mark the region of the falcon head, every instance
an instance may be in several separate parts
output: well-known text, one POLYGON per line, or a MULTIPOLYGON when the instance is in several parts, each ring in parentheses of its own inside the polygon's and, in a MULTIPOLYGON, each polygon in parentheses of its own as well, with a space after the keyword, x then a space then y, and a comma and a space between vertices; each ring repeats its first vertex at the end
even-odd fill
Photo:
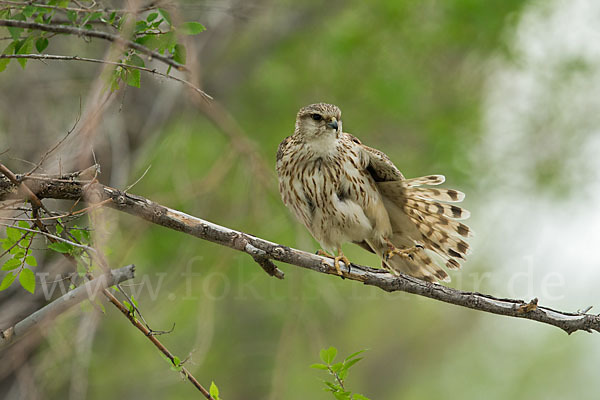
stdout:
POLYGON ((324 103, 319 103, 306 106, 300 109, 297 115, 295 133, 308 139, 315 139, 320 137, 333 136, 337 138, 342 131, 341 111, 337 106, 324 103))

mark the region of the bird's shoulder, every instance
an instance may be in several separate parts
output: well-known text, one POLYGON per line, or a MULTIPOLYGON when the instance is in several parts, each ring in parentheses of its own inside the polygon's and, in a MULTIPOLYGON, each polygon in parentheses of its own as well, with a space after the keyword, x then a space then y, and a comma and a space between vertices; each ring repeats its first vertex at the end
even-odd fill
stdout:
POLYGON ((371 174, 375 181, 379 182, 384 181, 403 180, 404 176, 385 153, 381 151, 363 144, 356 136, 348 133, 343 133, 342 139, 348 143, 352 143, 353 146, 359 149, 361 156, 365 158, 366 169, 371 174))

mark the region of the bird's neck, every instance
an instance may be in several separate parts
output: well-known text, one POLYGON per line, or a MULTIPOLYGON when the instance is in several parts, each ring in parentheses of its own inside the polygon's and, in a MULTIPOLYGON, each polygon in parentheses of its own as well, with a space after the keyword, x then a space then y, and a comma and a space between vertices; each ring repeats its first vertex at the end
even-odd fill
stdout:
POLYGON ((328 158, 337 154, 338 150, 338 140, 335 135, 322 135, 320 136, 311 138, 303 141, 302 145, 312 156, 311 158, 317 159, 318 158, 328 158))

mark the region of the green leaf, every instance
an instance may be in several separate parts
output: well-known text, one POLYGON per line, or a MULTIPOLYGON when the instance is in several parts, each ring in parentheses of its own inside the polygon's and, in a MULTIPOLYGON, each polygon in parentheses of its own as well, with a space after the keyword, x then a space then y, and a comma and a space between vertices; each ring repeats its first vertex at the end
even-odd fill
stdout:
POLYGON ((331 347, 328 349, 324 349, 320 351, 320 357, 322 361, 328 365, 332 363, 335 358, 337 354, 337 350, 335 347, 331 347))
POLYGON ((341 370, 343 366, 343 362, 339 362, 332 365, 331 366, 332 371, 336 373, 340 371, 341 370))
POLYGON ((75 225, 70 231, 70 233, 78 242, 82 242, 82 230, 80 229, 75 225))
POLYGON ((324 370, 328 370, 328 366, 324 364, 316 363, 311 365, 310 364, 310 368, 312 368, 324 370))
POLYGON ((180 366, 181 362, 180 358, 176 356, 173 356, 173 364, 176 366, 180 366))
POLYGON ((14 247, 8 252, 13 255, 14 258, 20 258, 18 259, 24 258, 26 254, 24 249, 18 247, 14 247))
POLYGON ((158 11, 160 14, 162 16, 169 26, 171 26, 172 25, 171 18, 170 14, 164 9, 162 8, 158 8, 158 11))
POLYGON ((75 23, 77 19, 77 14, 76 12, 71 10, 67 10, 66 13, 68 20, 72 22, 73 23, 75 23))
POLYGON ((142 67, 145 67, 145 64, 143 59, 137 55, 133 53, 127 63, 131 65, 142 67))
POLYGON ((28 5, 28 6, 25 7, 22 12, 25 17, 30 18, 36 11, 36 7, 28 5))
POLYGON ((139 308, 139 306, 133 295, 131 297, 131 301, 136 308, 139 308))
POLYGON ((16 224, 20 227, 23 228, 29 228, 27 229, 31 228, 29 224, 25 221, 20 221, 16 224))
POLYGON ((63 228, 60 221, 59 220, 55 227, 56 231, 56 234, 60 236, 63 231, 63 228))
POLYGON ((16 277, 16 275, 12 273, 9 272, 3 279, 1 283, 0 284, 0 291, 7 289, 14 281, 16 277))
MULTIPOLYGON (((14 40, 19 40, 21 34, 24 30, 24 28, 14 27, 7 27, 11 36, 14 40)), ((15 20, 26 21, 26 17, 22 14, 20 13, 11 17, 10 19, 15 20)))
POLYGON ((219 394, 219 390, 216 384, 212 380, 209 390, 210 395, 216 400, 220 400, 219 394))
POLYGON ((184 22, 180 27, 181 32, 186 35, 195 35, 200 33, 206 30, 206 28, 201 24, 197 22, 184 22))
POLYGON ((158 13, 156 12, 152 12, 154 13, 151 13, 147 16, 146 21, 151 22, 157 18, 158 17, 158 13))
POLYGON ((345 370, 347 370, 354 365, 354 364, 363 359, 361 356, 360 358, 356 358, 346 362, 345 360, 343 368, 345 370))
MULTIPOLYGON (((29 36, 28 38, 24 40, 19 49, 16 54, 27 54, 31 53, 33 46, 33 36, 29 36)), ((23 69, 24 69, 28 60, 29 59, 22 58, 21 59, 17 59, 17 60, 23 69)))
POLYGON ((38 265, 37 262, 37 261, 34 256, 30 255, 25 258, 25 262, 29 265, 34 267, 38 265))
POLYGON ((352 354, 345 358, 345 362, 349 360, 366 351, 368 350, 364 349, 359 351, 352 353, 352 354))
POLYGON ((356 400, 371 400, 365 396, 364 396, 360 394, 353 394, 353 399, 356 400))
POLYGON ((126 83, 130 86, 140 88, 141 74, 140 70, 134 69, 128 69, 127 78, 126 83))
POLYGON ((36 40, 35 45, 38 52, 40 53, 47 48, 49 42, 47 38, 43 37, 41 37, 36 40))
POLYGON ((148 29, 148 27, 146 21, 145 21, 141 20, 143 21, 137 21, 135 27, 134 31, 137 33, 142 32, 148 29))
MULTIPOLYGON (((2 53, 3 54, 13 54, 15 50, 16 45, 17 41, 13 41, 6 47, 2 53)), ((0 59, 0 72, 5 71, 6 67, 10 61, 10 59, 0 59)))
POLYGON ((21 231, 16 228, 12 227, 7 227, 6 230, 7 238, 14 243, 20 240, 20 239, 22 235, 21 231))
POLYGON ((334 397, 339 400, 349 400, 351 399, 350 395, 352 394, 349 392, 334 392, 334 397))
POLYGON ((186 62, 186 48, 181 44, 176 44, 175 46, 175 50, 173 54, 173 60, 181 64, 185 64, 186 62))
POLYGON ((19 277, 19 281, 22 287, 26 290, 33 294, 35 290, 36 283, 35 280, 35 276, 32 270, 25 268, 20 272, 19 277))
POLYGON ((22 264, 21 260, 15 258, 11 258, 4 263, 2 267, 2 270, 12 270, 17 268, 21 266, 22 264))
POLYGON ((57 243, 52 243, 48 245, 48 248, 60 253, 68 253, 72 251, 73 247, 71 244, 63 242, 55 242, 57 243))

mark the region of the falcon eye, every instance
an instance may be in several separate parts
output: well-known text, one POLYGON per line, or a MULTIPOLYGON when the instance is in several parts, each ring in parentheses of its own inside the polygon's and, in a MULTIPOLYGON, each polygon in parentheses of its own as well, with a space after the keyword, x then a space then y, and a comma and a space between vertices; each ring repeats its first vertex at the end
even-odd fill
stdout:
POLYGON ((316 121, 318 121, 322 120, 322 116, 320 114, 314 113, 315 114, 311 114, 311 118, 316 121))

